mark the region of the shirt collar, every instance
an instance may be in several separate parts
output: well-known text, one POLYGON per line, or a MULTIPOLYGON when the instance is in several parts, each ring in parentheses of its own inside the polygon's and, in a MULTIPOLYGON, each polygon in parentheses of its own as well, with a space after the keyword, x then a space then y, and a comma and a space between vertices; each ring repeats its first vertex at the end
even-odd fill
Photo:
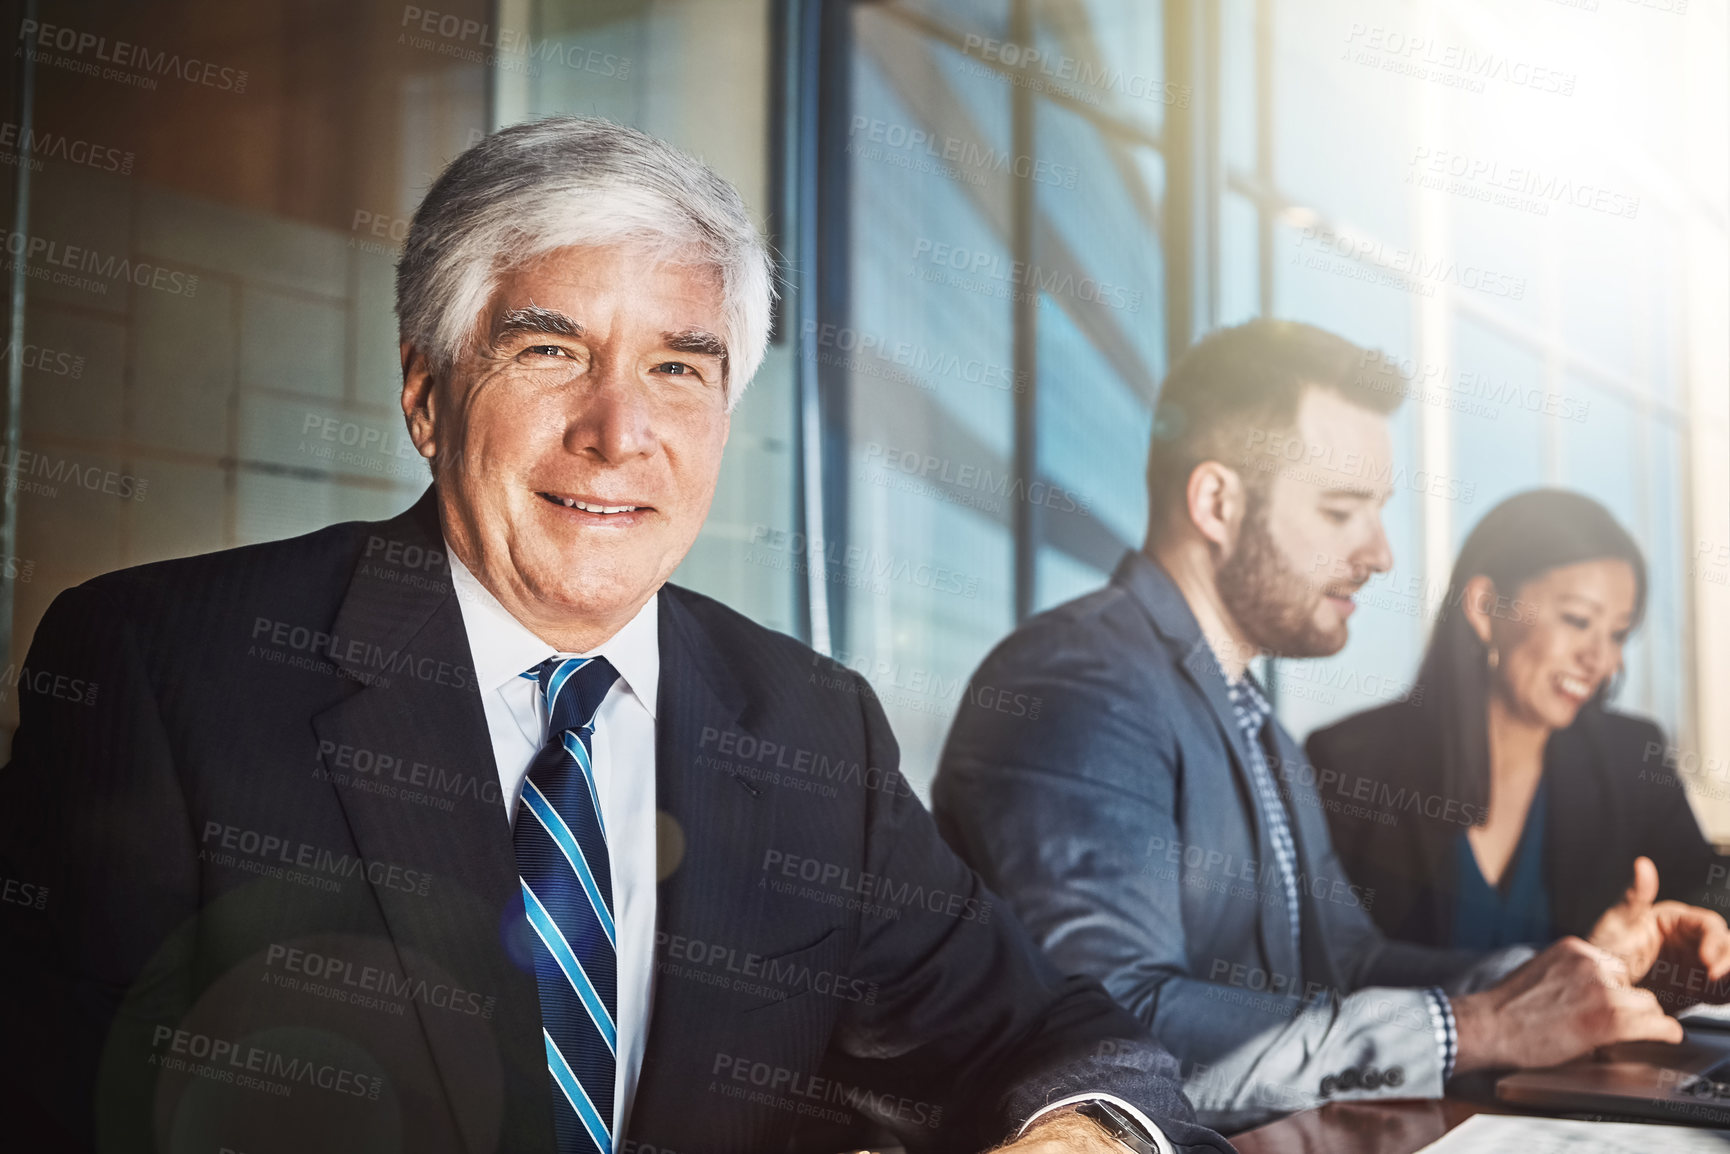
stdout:
POLYGON ((658 591, 620 630, 602 644, 582 653, 561 653, 516 619, 460 560, 446 541, 446 552, 471 649, 477 681, 484 690, 496 690, 551 656, 605 656, 653 719, 656 713, 659 672, 658 625, 658 591))

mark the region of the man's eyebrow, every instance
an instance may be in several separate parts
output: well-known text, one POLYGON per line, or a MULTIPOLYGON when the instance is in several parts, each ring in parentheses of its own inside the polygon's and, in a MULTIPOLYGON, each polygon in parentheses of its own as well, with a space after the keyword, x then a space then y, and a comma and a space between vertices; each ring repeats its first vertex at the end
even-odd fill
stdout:
POLYGON ((584 337, 585 328, 569 316, 559 311, 532 304, 507 311, 500 318, 494 329, 493 338, 495 344, 502 343, 506 338, 522 334, 543 334, 577 338, 584 337))
POLYGON ((725 342, 714 333, 700 329, 687 329, 674 332, 664 332, 661 336, 666 347, 675 352, 714 356, 725 364, 728 360, 728 352, 725 342))
POLYGON ((1337 487, 1325 490, 1320 494, 1324 498, 1342 498, 1372 500, 1381 500, 1389 491, 1372 487, 1337 487))

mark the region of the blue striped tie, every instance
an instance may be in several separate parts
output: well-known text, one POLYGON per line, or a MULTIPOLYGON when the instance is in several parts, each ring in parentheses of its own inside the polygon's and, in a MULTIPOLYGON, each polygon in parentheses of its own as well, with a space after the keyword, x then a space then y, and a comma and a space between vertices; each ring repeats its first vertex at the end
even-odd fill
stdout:
POLYGON ((550 1078, 559 1154, 611 1154, 616 1060, 616 940, 608 849, 591 758, 595 714, 618 675, 605 658, 551 658, 521 676, 537 678, 548 718, 547 741, 530 765, 513 832, 526 915, 536 934, 533 948, 550 1078))

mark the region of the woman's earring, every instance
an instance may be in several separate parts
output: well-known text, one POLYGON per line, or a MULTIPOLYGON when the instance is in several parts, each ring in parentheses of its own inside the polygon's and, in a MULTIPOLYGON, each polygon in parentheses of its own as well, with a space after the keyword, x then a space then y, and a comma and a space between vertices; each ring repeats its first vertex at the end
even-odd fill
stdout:
POLYGON ((1499 652, 1495 646, 1491 645, 1488 649, 1487 660, 1488 669, 1493 672, 1497 670, 1499 665, 1499 652))

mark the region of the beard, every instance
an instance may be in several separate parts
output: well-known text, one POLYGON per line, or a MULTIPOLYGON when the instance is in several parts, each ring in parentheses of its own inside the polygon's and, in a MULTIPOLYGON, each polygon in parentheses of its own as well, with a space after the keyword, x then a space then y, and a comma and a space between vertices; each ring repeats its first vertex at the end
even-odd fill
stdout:
POLYGON ((1222 566, 1216 579, 1221 600, 1247 638, 1260 649, 1276 657, 1305 658, 1328 656, 1340 651, 1348 637, 1343 621, 1331 631, 1316 624, 1316 611, 1325 593, 1300 576, 1273 540, 1267 526, 1267 501, 1251 499, 1233 551, 1222 566))

